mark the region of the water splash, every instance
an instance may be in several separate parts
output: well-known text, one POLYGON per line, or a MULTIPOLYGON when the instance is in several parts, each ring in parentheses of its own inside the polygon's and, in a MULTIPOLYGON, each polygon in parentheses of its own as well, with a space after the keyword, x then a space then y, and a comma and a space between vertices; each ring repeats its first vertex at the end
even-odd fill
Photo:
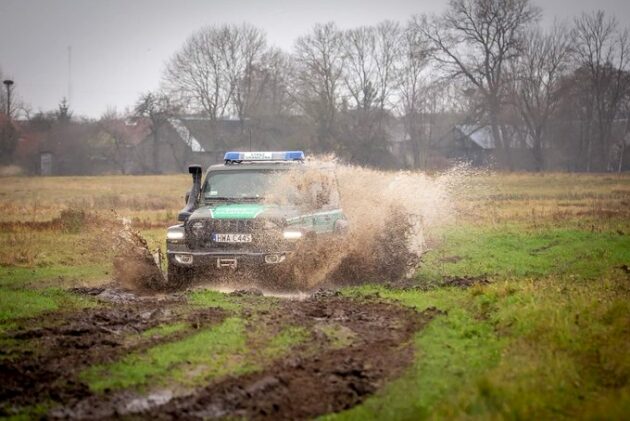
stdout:
MULTIPOLYGON (((414 273, 427 246, 427 239, 440 227, 454 220, 456 215, 454 199, 471 172, 470 168, 462 165, 434 175, 410 171, 384 171, 338 163, 332 156, 307 160, 305 169, 292 171, 284 177, 280 177, 271 191, 297 193, 297 197, 291 198, 305 211, 315 210, 323 204, 333 207, 339 202, 349 222, 349 232, 344 238, 332 240, 328 238, 300 247, 293 260, 298 285, 309 288, 325 285, 393 281, 414 273), (326 172, 335 174, 340 196, 322 200, 328 191, 326 172)), ((272 200, 277 200, 278 195, 272 194, 272 200)))

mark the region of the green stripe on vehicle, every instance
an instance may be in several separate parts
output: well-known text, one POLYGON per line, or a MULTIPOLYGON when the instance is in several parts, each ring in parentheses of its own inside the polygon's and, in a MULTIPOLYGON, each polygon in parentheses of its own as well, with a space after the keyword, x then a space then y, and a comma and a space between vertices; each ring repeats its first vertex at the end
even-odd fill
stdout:
POLYGON ((221 205, 211 210, 212 217, 215 219, 252 219, 256 217, 265 210, 265 206, 258 204, 231 204, 227 205, 221 205))

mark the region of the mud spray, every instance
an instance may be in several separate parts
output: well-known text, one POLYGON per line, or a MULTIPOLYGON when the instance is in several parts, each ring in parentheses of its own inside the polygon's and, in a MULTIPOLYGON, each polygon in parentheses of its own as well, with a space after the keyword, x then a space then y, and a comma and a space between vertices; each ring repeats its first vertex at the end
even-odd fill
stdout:
MULTIPOLYGON (((302 212, 314 211, 322 206, 341 207, 348 220, 348 233, 341 238, 305 242, 291 259, 292 264, 269 271, 263 270, 253 274, 244 272, 224 273, 213 272, 201 277, 201 282, 217 285, 217 278, 221 279, 221 286, 231 285, 236 288, 257 286, 261 288, 310 290, 318 287, 373 282, 390 282, 412 275, 418 267, 429 240, 439 227, 455 220, 455 200, 470 178, 471 170, 465 166, 457 166, 445 172, 429 175, 421 172, 403 171, 382 171, 338 163, 332 156, 308 160, 304 167, 281 176, 270 190, 267 202, 284 204, 285 199, 298 205, 302 212), (338 189, 338 198, 332 185, 336 182, 338 189)), ((116 256, 114 262, 116 279, 128 288, 163 289, 166 283, 154 253, 148 250, 146 241, 126 222, 122 222, 115 243, 116 256)))
POLYGON ((141 234, 132 228, 130 219, 115 216, 114 229, 106 230, 106 237, 109 237, 113 247, 114 256, 113 261, 114 279, 125 288, 136 290, 161 290, 167 287, 166 279, 161 269, 162 254, 159 249, 151 253, 146 241, 141 234))
MULTIPOLYGON (((299 202, 306 213, 322 205, 321 197, 328 197, 330 180, 325 178, 327 173, 332 172, 336 177, 331 180, 337 183, 340 204, 349 222, 347 236, 338 239, 316 242, 305 248, 298 250, 297 268, 300 277, 299 284, 307 288, 344 284, 353 284, 369 282, 392 282, 414 273, 427 246, 427 239, 441 226, 454 220, 455 215, 454 198, 470 170, 462 166, 434 176, 419 172, 403 171, 396 172, 382 171, 337 163, 333 158, 321 158, 307 161, 305 170, 291 172, 277 189, 287 191, 290 185, 297 186, 301 194, 299 202)), ((334 206, 337 199, 333 196, 328 204, 334 206)))

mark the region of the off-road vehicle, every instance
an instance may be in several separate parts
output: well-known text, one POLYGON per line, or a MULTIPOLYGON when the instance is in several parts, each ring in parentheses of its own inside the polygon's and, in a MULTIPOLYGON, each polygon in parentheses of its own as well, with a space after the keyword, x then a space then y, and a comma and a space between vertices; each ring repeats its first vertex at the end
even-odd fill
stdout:
POLYGON ((306 164, 303 151, 286 151, 282 152, 226 152, 223 164, 209 166, 202 184, 202 167, 193 165, 188 168, 192 178, 192 187, 186 196, 186 205, 178 215, 179 224, 167 228, 168 284, 179 285, 189 281, 193 276, 220 277, 224 271, 248 268, 252 272, 291 268, 296 262, 295 252, 310 242, 342 235, 347 231, 347 221, 340 207, 336 180, 332 166, 306 164))

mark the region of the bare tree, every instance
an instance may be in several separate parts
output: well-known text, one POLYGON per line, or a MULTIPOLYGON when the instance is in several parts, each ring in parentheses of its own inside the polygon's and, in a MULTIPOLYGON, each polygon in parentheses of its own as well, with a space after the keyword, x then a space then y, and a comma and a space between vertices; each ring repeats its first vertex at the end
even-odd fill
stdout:
POLYGON ((534 28, 528 32, 523 45, 522 55, 515 60, 513 68, 514 83, 513 88, 513 100, 519 115, 525 126, 527 135, 532 143, 532 149, 537 171, 545 170, 545 151, 548 147, 547 130, 560 102, 563 90, 562 78, 566 73, 569 67, 571 50, 571 34, 565 25, 556 24, 546 34, 539 28, 534 28))
POLYGON ((208 26, 196 32, 188 38, 182 47, 168 62, 164 76, 165 85, 171 97, 180 101, 189 108, 202 111, 214 121, 232 111, 244 121, 255 97, 253 76, 257 66, 266 48, 266 40, 264 32, 248 24, 240 25, 223 25, 219 27, 208 26))
POLYGON ((426 99, 427 83, 423 74, 429 63, 429 43, 416 28, 419 19, 417 16, 412 18, 402 34, 401 52, 402 62, 399 74, 399 89, 401 110, 406 132, 410 140, 414 164, 417 169, 421 166, 421 159, 422 139, 421 127, 422 119, 421 115, 423 112, 426 99))
POLYGON ((354 103, 354 107, 359 110, 370 110, 376 102, 378 97, 376 82, 377 84, 376 43, 376 35, 374 27, 363 26, 355 29, 350 29, 344 33, 343 38, 344 70, 342 74, 345 87, 350 97, 354 103))
POLYGON ((630 37, 627 30, 620 30, 614 17, 606 18, 603 11, 597 11, 590 14, 584 14, 576 19, 574 35, 576 43, 575 54, 578 64, 587 80, 586 93, 589 102, 585 118, 588 119, 587 129, 584 134, 586 146, 586 170, 590 171, 593 167, 593 157, 596 153, 600 164, 597 169, 612 171, 616 159, 612 154, 612 129, 614 120, 619 114, 623 97, 627 91, 630 81, 626 74, 628 70, 630 50, 630 37), (592 146, 598 147, 595 151, 592 146))
POLYGON ((392 120, 392 113, 394 106, 401 61, 400 54, 401 30, 397 22, 385 21, 375 26, 366 26, 345 31, 343 37, 344 69, 342 73, 346 96, 349 100, 349 107, 344 114, 344 135, 342 139, 343 153, 351 160, 383 165, 379 160, 387 151, 388 141, 387 122, 392 120))
POLYGON ((485 111, 497 147, 510 167, 509 142, 503 137, 500 118, 508 79, 507 68, 508 63, 520 54, 524 32, 530 23, 535 22, 540 14, 539 9, 531 5, 529 0, 451 0, 448 9, 441 17, 431 19, 425 18, 417 23, 416 28, 431 42, 434 52, 433 57, 440 64, 450 77, 463 77, 483 97, 485 111))
POLYGON ((340 89, 343 66, 342 34, 333 23, 315 25, 310 33, 297 39, 294 49, 294 54, 297 70, 296 79, 294 85, 294 95, 301 108, 315 123, 317 127, 318 149, 322 151, 333 151, 335 146, 335 135, 338 109, 340 104, 340 89))
POLYGON ((104 142, 106 144, 103 149, 103 153, 106 157, 108 161, 114 164, 121 174, 126 174, 127 170, 127 163, 129 159, 129 145, 127 141, 127 134, 125 130, 125 124, 122 117, 115 109, 111 108, 106 111, 101 117, 98 122, 98 126, 105 134, 107 138, 104 142))
POLYGON ((155 93, 150 92, 142 94, 137 103, 135 109, 135 117, 141 117, 148 118, 150 122, 150 132, 152 139, 152 161, 153 167, 152 169, 154 173, 160 173, 160 159, 159 154, 161 139, 161 133, 168 121, 177 111, 175 107, 171 104, 170 99, 167 95, 160 93, 155 93))
POLYGON ((260 73, 261 61, 266 49, 266 37, 264 32, 248 24, 244 24, 239 27, 231 27, 232 35, 228 38, 232 41, 226 45, 229 47, 226 62, 230 77, 230 84, 234 86, 234 105, 236 114, 242 122, 250 115, 250 111, 260 99, 265 85, 255 82, 256 75, 260 73))
POLYGON ((207 27, 195 33, 187 39, 182 48, 171 58, 166 67, 164 78, 165 84, 170 96, 183 103, 186 107, 201 110, 214 120, 222 116, 227 108, 231 95, 230 86, 225 74, 225 67, 221 57, 219 42, 219 32, 216 28, 207 27))
POLYGON ((376 77, 377 75, 376 84, 378 106, 382 113, 388 108, 393 108, 395 104, 393 98, 397 86, 400 69, 400 60, 401 50, 400 45, 402 41, 402 31, 399 24, 390 20, 379 23, 375 28, 376 42, 376 51, 375 62, 377 70, 376 77))
MULTIPOLYGON (((617 167, 616 169, 619 173, 623 171, 625 163, 624 160, 626 154, 627 146, 630 142, 630 88, 626 90, 626 91, 622 109, 623 110, 622 115, 625 116, 625 127, 621 136, 617 144, 617 167)), ((630 78, 630 74, 626 74, 626 78, 630 78)))
POLYGON ((262 56, 259 64, 253 73, 252 80, 253 87, 252 91, 255 95, 251 101, 249 115, 254 117, 287 115, 293 112, 295 107, 294 100, 291 90, 291 81, 293 74, 293 64, 291 56, 279 49, 271 48, 262 56))

